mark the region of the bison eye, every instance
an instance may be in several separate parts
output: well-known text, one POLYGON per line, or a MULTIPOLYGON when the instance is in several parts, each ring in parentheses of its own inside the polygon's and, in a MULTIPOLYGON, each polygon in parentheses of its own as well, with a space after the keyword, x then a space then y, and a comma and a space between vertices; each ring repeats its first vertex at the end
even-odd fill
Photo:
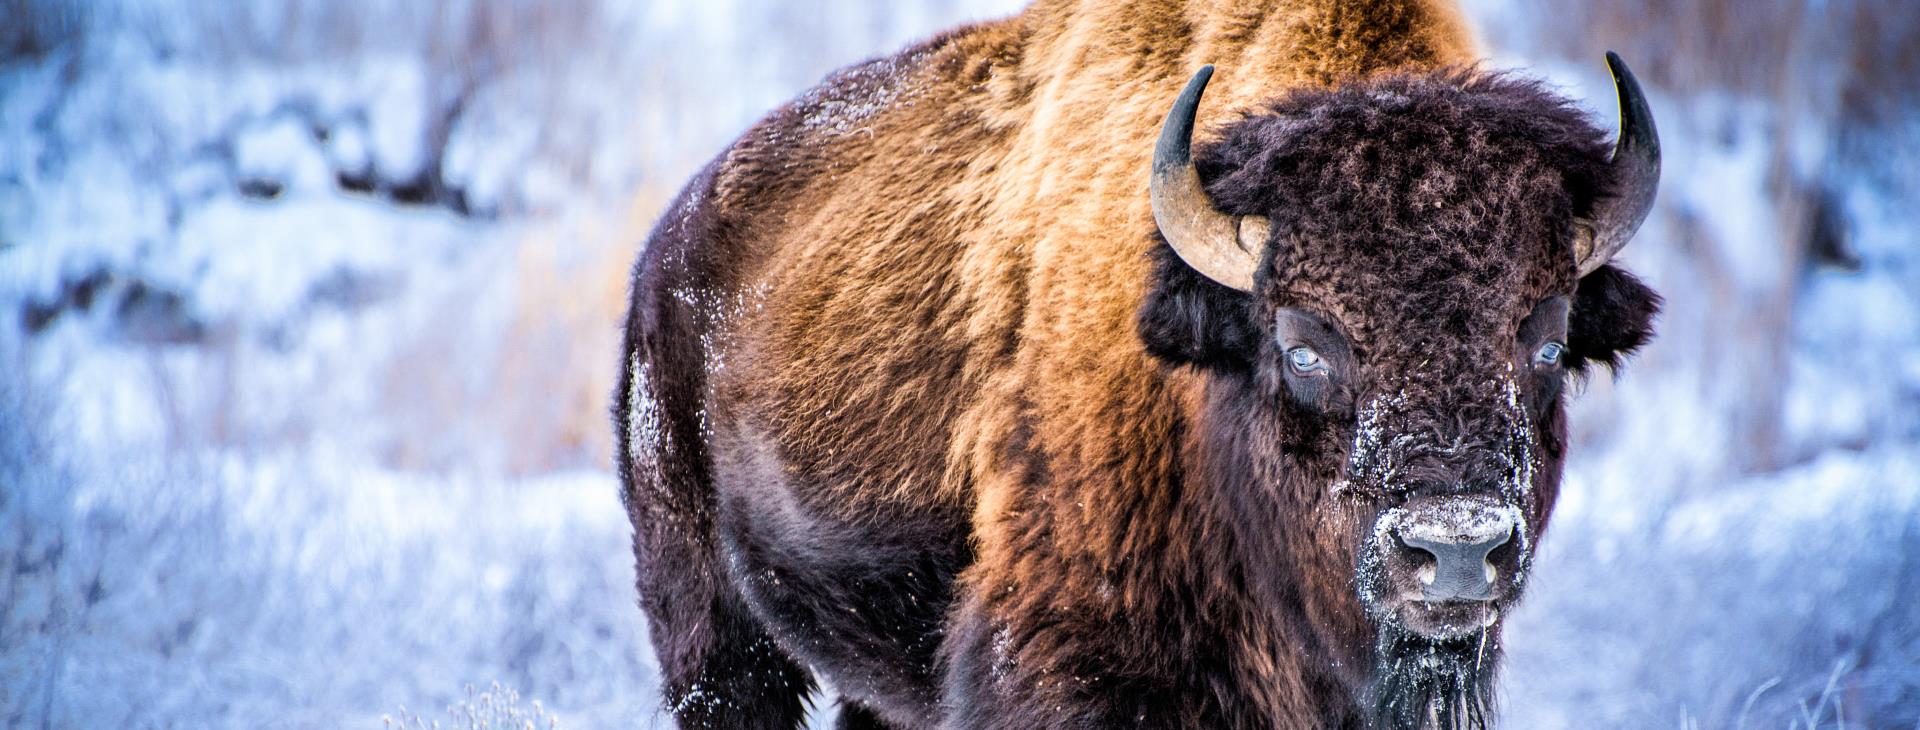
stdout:
POLYGON ((1534 364, 1541 366, 1550 367, 1558 366, 1561 362, 1564 354, 1565 347, 1562 343, 1550 341, 1542 345, 1535 353, 1533 359, 1534 364))
POLYGON ((1303 346, 1296 346, 1287 351, 1288 362, 1295 372, 1304 375, 1327 370, 1327 367, 1320 355, 1311 348, 1303 346))

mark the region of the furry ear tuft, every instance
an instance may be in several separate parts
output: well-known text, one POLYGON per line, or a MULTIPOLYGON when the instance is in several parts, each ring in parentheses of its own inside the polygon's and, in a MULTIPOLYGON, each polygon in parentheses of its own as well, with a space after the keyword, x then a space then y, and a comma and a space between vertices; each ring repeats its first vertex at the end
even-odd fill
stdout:
POLYGON ((1154 265, 1145 299, 1137 317, 1136 328, 1149 353, 1172 365, 1191 365, 1205 369, 1243 369, 1249 367, 1257 350, 1261 330, 1253 321, 1253 297, 1208 279, 1188 266, 1157 233, 1151 255, 1154 265))
POLYGON ((1601 267, 1580 280, 1572 305, 1569 324, 1568 367, 1576 372, 1586 372, 1597 363, 1617 372, 1623 360, 1647 342, 1655 332, 1653 324, 1662 304, 1661 297, 1637 278, 1623 269, 1610 264, 1601 267))

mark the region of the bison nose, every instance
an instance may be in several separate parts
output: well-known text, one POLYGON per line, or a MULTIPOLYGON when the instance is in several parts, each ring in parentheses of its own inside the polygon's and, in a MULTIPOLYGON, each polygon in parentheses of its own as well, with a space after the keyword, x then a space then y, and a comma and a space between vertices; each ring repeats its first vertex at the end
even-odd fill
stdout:
POLYGON ((1420 576, 1424 599, 1430 601, 1465 600, 1492 600, 1493 581, 1498 577, 1497 570, 1486 558, 1492 550, 1507 542, 1510 535, 1503 534, 1489 538, 1468 542, 1449 542, 1402 536, 1403 543, 1412 549, 1427 553, 1433 563, 1422 568, 1420 576))
POLYGON ((1491 553, 1511 540, 1516 523, 1512 509, 1448 500, 1410 511, 1394 531, 1399 543, 1418 566, 1416 573, 1425 601, 1486 601, 1494 598, 1494 586, 1501 571, 1489 557, 1491 553))

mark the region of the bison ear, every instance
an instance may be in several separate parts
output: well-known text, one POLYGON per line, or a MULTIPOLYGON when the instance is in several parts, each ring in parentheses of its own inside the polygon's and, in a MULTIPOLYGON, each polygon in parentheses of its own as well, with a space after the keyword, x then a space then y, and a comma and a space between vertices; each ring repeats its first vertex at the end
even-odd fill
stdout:
POLYGON ((1586 372, 1595 362, 1617 371, 1622 360, 1647 342, 1653 334, 1653 322, 1661 307, 1661 297, 1637 278, 1623 269, 1610 264, 1602 266, 1580 279, 1572 305, 1568 337, 1568 367, 1577 372, 1586 372))
POLYGON ((1253 320, 1253 297, 1205 277, 1183 261, 1169 244, 1157 235, 1151 254, 1153 262, 1147 293, 1137 319, 1137 330, 1149 353, 1172 365, 1191 365, 1205 369, 1244 369, 1252 363, 1261 332, 1253 320))

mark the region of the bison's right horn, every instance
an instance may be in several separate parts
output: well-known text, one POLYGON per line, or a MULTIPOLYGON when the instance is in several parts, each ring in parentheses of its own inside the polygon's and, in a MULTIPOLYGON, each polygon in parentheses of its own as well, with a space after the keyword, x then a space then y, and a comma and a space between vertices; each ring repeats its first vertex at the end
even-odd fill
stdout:
POLYGON ((1591 218, 1576 221, 1575 255, 1577 276, 1583 277, 1609 262, 1630 240, 1653 208, 1661 170, 1661 148, 1653 116, 1641 87, 1622 59, 1615 53, 1607 52, 1606 60, 1615 82, 1620 114, 1618 138, 1610 164, 1616 187, 1614 194, 1596 205, 1591 218))
POLYGON ((1163 236, 1182 259, 1195 270, 1221 284, 1245 292, 1252 292, 1254 275, 1269 234, 1270 222, 1263 216, 1231 216, 1216 210, 1204 189, 1191 158, 1191 140, 1199 101, 1214 69, 1209 64, 1195 73, 1166 117, 1155 150, 1151 174, 1151 200, 1154 218, 1163 236))

